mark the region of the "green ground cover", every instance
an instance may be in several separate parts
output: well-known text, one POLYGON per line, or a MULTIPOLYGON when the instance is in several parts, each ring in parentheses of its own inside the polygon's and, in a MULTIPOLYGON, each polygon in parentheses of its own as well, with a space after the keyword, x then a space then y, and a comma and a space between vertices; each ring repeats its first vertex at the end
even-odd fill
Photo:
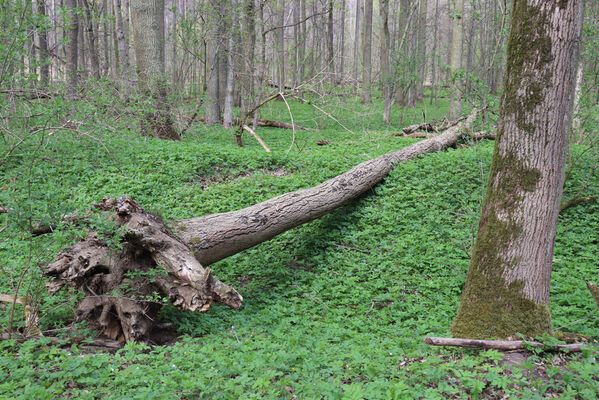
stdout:
MULTIPOLYGON (((129 343, 115 354, 86 352, 85 345, 53 346, 45 339, 20 343, 13 339, 0 342, 0 398, 31 399, 77 398, 88 399, 272 399, 552 398, 596 399, 599 395, 599 365, 596 345, 579 354, 535 353, 520 367, 499 366, 500 352, 432 348, 421 343, 423 336, 447 336, 465 279, 493 145, 487 141, 425 156, 400 165, 369 193, 322 218, 211 266, 215 276, 237 288, 245 300, 240 312, 216 305, 206 314, 181 312, 168 305, 163 308, 161 320, 174 323, 183 337, 171 347, 129 343)), ((35 222, 56 220, 62 213, 83 212, 103 197, 129 194, 148 209, 170 220, 237 209, 292 190, 313 186, 340 173, 358 163, 413 143, 417 140, 392 136, 401 118, 396 112, 389 128, 380 123, 382 105, 364 106, 340 98, 325 106, 351 133, 305 104, 291 103, 296 123, 319 130, 296 132, 296 145, 287 154, 292 138, 291 131, 261 128, 257 132, 274 151, 268 155, 250 136, 244 136, 245 148, 236 148, 230 131, 194 124, 180 143, 140 137, 135 121, 114 111, 117 106, 95 98, 79 105, 73 119, 83 122, 77 131, 47 130, 18 147, 0 168, 0 205, 15 209, 0 216, 0 267, 0 293, 13 293, 19 281, 19 294, 31 293, 40 306, 40 327, 50 335, 93 337, 82 323, 62 332, 70 322, 78 293, 64 291, 50 298, 45 292, 38 265, 51 261, 60 249, 83 234, 77 227, 63 226, 51 235, 30 237, 27 227, 35 222), (316 146, 321 138, 333 144, 316 146)), ((584 280, 597 281, 599 261, 599 202, 574 206, 560 215, 551 293, 554 328, 599 337, 599 317, 584 280)), ((571 150, 577 163, 567 182, 566 197, 574 195, 587 178, 594 159, 580 146, 571 150)), ((264 117, 290 121, 285 104, 273 101, 264 108, 264 117)), ((442 118, 448 103, 443 98, 439 107, 426 106, 427 119, 442 118)), ((422 107, 404 114, 402 125, 422 121, 422 107)), ((12 308, 0 305, 0 325, 7 328, 12 308)), ((599 178, 593 175, 584 195, 598 195, 599 178)), ((12 324, 23 325, 21 311, 17 307, 12 324)))

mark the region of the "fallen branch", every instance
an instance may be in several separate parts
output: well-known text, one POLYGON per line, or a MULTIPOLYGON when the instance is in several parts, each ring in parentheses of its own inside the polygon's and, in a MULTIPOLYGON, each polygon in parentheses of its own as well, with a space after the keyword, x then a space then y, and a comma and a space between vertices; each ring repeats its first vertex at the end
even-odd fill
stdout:
POLYGON ((589 290, 594 299, 597 304, 598 308, 599 306, 599 286, 596 285, 588 281, 586 283, 589 290))
MULTIPOLYGON (((310 130, 310 128, 305 127, 295 124, 285 122, 281 121, 259 119, 257 122, 257 126, 262 127, 271 127, 283 129, 287 129, 306 130, 310 130)), ((243 120, 239 118, 233 118, 233 125, 239 125, 243 126, 243 120)), ((197 120, 201 122, 205 122, 205 117, 198 117, 197 120)))
POLYGON ((393 134, 395 136, 404 136, 418 131, 433 132, 437 133, 448 129, 456 125, 467 118, 467 116, 463 116, 453 121, 446 121, 440 124, 436 122, 426 122, 418 124, 410 125, 403 128, 401 132, 393 134))
POLYGON ((24 337, 39 337, 43 336, 38 326, 38 319, 37 312, 35 312, 31 306, 31 300, 29 296, 24 296, 20 297, 13 295, 0 294, 0 301, 9 303, 13 304, 21 304, 24 308, 25 320, 25 324, 24 337))
POLYGON ((470 137, 471 140, 478 141, 485 139, 491 140, 495 140, 497 138, 496 137, 495 133, 482 131, 480 132, 476 132, 471 134, 470 137))
POLYGON ((268 240, 285 231, 323 216, 370 190, 386 176, 398 163, 410 160, 421 155, 446 149, 456 144, 479 113, 474 109, 465 122, 437 136, 364 162, 344 173, 314 187, 285 194, 240 210, 171 222, 168 227, 160 218, 144 211, 142 207, 127 195, 117 199, 106 198, 94 207, 112 213, 114 221, 126 232, 120 242, 121 250, 112 249, 93 231, 86 238, 62 252, 54 263, 45 267, 46 275, 56 278, 47 284, 49 291, 53 293, 66 285, 84 292, 86 296, 78 305, 77 318, 87 320, 89 324, 110 338, 123 341, 144 340, 153 326, 161 304, 156 302, 156 294, 163 296, 175 306, 183 310, 206 312, 214 301, 239 309, 243 300, 240 294, 214 277, 208 265, 268 240))
POLYGON ((264 149, 267 153, 270 153, 271 151, 265 143, 249 126, 245 125, 243 125, 242 129, 250 133, 259 143, 264 149))
POLYGON ((590 197, 585 197, 575 198, 562 202, 560 206, 560 213, 565 210, 571 207, 573 207, 583 203, 589 202, 593 202, 597 200, 597 196, 594 196, 590 197))
POLYGON ((14 210, 13 208, 1 207, 0 208, 0 214, 5 213, 9 213, 9 212, 14 210))
POLYGON ((549 345, 534 341, 514 340, 481 340, 457 338, 431 337, 427 337, 422 340, 425 344, 437 346, 447 346, 466 347, 484 349, 492 349, 505 351, 516 350, 525 350, 530 347, 541 348, 548 348, 555 350, 563 350, 571 352, 581 352, 585 343, 561 344, 549 345))

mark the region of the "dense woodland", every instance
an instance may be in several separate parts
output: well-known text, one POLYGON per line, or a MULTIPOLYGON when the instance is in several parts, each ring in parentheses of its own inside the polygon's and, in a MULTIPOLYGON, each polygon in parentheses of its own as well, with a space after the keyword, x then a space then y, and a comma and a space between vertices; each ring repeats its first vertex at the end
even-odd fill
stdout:
POLYGON ((599 1, 517 0, 0 0, 0 398, 17 398, 305 399, 560 398, 593 399, 599 397, 599 62, 599 1))

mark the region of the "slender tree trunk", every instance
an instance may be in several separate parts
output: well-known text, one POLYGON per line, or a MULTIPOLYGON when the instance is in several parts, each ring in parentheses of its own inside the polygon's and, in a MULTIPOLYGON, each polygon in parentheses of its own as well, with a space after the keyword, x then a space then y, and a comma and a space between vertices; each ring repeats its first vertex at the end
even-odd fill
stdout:
POLYGON ((241 41, 239 35, 235 34, 238 29, 236 0, 231 0, 231 27, 229 35, 227 54, 227 82, 223 116, 223 128, 232 129, 235 83, 234 77, 235 73, 235 61, 234 57, 235 47, 235 42, 241 41))
POLYGON ((94 29, 93 19, 92 8, 88 0, 83 0, 85 8, 86 21, 87 25, 87 33, 89 50, 90 60, 90 64, 92 71, 93 76, 96 80, 100 78, 100 72, 99 59, 96 41, 97 37, 97 33, 94 29))
POLYGON ((66 14, 68 25, 66 33, 67 38, 66 51, 66 68, 67 90, 67 95, 69 99, 74 99, 76 95, 78 82, 78 49, 79 27, 79 21, 77 9, 77 0, 65 0, 66 14))
POLYGON ((372 70, 371 59, 372 37, 372 28, 373 6, 373 0, 365 0, 365 14, 363 42, 363 62, 362 79, 363 81, 361 99, 362 104, 366 104, 371 103, 371 84, 372 70))
POLYGON ((219 65, 220 59, 219 55, 221 46, 221 42, 219 36, 219 22, 221 17, 220 10, 219 1, 215 0, 211 0, 209 4, 211 8, 211 16, 213 17, 211 23, 211 28, 207 42, 206 58, 207 66, 207 87, 208 95, 206 107, 206 124, 213 125, 219 123, 221 114, 220 101, 219 75, 221 69, 219 65))
MULTIPOLYGON (((464 0, 456 0, 455 9, 455 15, 453 19, 453 25, 451 47, 450 70, 453 75, 461 68, 462 58, 463 36, 463 26, 464 0)), ((461 79, 457 79, 456 76, 452 77, 453 85, 452 83, 450 110, 450 119, 455 119, 461 112, 461 84, 460 86, 461 79)))
POLYGON ((126 43, 124 31, 123 15, 122 8, 122 4, 121 0, 114 0, 113 6, 115 15, 115 23, 117 43, 118 48, 120 65, 116 65, 115 68, 119 71, 119 75, 124 78, 125 82, 129 81, 128 80, 129 62, 129 56, 128 47, 126 43))
MULTIPOLYGON (((400 6, 398 26, 398 32, 399 36, 398 41, 398 62, 401 75, 408 75, 409 59, 408 50, 409 44, 409 40, 411 36, 409 31, 411 8, 410 0, 400 0, 400 6)), ((409 85, 405 77, 399 86, 397 92, 397 104, 401 106, 406 106, 408 95, 409 85)))
POLYGON ((389 11, 389 0, 380 0, 379 10, 380 12, 380 27, 381 31, 380 35, 381 39, 380 44, 380 55, 381 77, 381 84, 383 91, 384 108, 383 111, 383 120, 385 124, 390 124, 390 113, 392 102, 393 91, 392 90, 392 78, 390 72, 390 64, 389 49, 390 35, 388 23, 389 11))
MULTIPOLYGON (((39 27, 37 32, 39 40, 39 48, 40 76, 40 83, 42 87, 47 88, 49 81, 49 67, 50 63, 48 49, 48 42, 47 31, 45 27, 39 27)), ((44 17, 47 15, 46 8, 45 0, 37 0, 37 11, 39 15, 44 17)))
POLYGON ((360 55, 360 33, 361 11, 362 7, 361 5, 363 0, 356 0, 356 13, 355 20, 354 39, 353 62, 353 73, 352 75, 354 83, 354 94, 358 93, 357 92, 358 84, 358 71, 360 55))
POLYGON ((339 60, 338 76, 337 83, 340 84, 344 84, 345 80, 344 73, 345 75, 345 35, 346 13, 346 0, 342 0, 341 11, 340 31, 339 38, 340 57, 339 60))
POLYGON ((582 23, 583 0, 564 1, 556 0, 516 0, 514 5, 507 57, 507 68, 499 122, 487 193, 482 208, 478 233, 459 310, 451 330, 454 337, 481 338, 504 338, 520 333, 530 337, 552 332, 549 308, 549 294, 554 242, 564 180, 565 159, 570 125, 582 23))
POLYGON ((416 85, 417 88, 416 93, 416 99, 423 99, 423 86, 425 78, 426 56, 427 56, 426 51, 427 48, 426 43, 427 21, 427 13, 428 9, 427 4, 427 0, 420 0, 419 4, 418 27, 418 35, 417 39, 418 45, 417 53, 418 59, 417 69, 418 73, 418 81, 416 85))
POLYGON ((280 92, 281 91, 282 93, 285 89, 286 73, 285 60, 285 28, 282 28, 285 24, 285 0, 278 0, 278 23, 281 28, 276 30, 277 54, 278 67, 277 72, 277 80, 280 92))
POLYGON ((254 83, 256 74, 255 61, 256 33, 256 11, 254 3, 254 0, 244 0, 244 32, 245 36, 244 49, 244 73, 242 79, 242 103, 241 107, 246 110, 250 109, 254 103, 254 83))
POLYGON ((327 63, 331 85, 336 85, 335 71, 334 56, 334 39, 333 18, 334 4, 334 0, 329 0, 328 8, 327 13, 327 51, 328 55, 327 58, 327 63))
POLYGON ((181 139, 172 124, 172 120, 167 100, 165 72, 164 29, 164 0, 133 0, 131 3, 136 59, 140 89, 153 98, 156 111, 146 113, 145 119, 141 121, 142 133, 160 138, 176 140, 181 139))
POLYGON ((429 105, 433 105, 434 100, 436 104, 436 77, 437 73, 436 68, 436 64, 438 56, 437 51, 438 30, 439 18, 439 0, 435 0, 435 20, 434 24, 433 45, 431 61, 431 70, 432 68, 431 77, 431 92, 429 105))

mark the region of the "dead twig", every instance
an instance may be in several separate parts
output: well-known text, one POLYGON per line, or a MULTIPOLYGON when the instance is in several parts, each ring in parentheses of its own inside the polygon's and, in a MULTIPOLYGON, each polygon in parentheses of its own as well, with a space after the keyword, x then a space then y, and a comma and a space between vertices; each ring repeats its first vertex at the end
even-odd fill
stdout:
POLYGON ((243 124, 242 129, 250 133, 259 143, 264 149, 267 153, 270 153, 271 151, 267 145, 264 142, 249 126, 243 124))

